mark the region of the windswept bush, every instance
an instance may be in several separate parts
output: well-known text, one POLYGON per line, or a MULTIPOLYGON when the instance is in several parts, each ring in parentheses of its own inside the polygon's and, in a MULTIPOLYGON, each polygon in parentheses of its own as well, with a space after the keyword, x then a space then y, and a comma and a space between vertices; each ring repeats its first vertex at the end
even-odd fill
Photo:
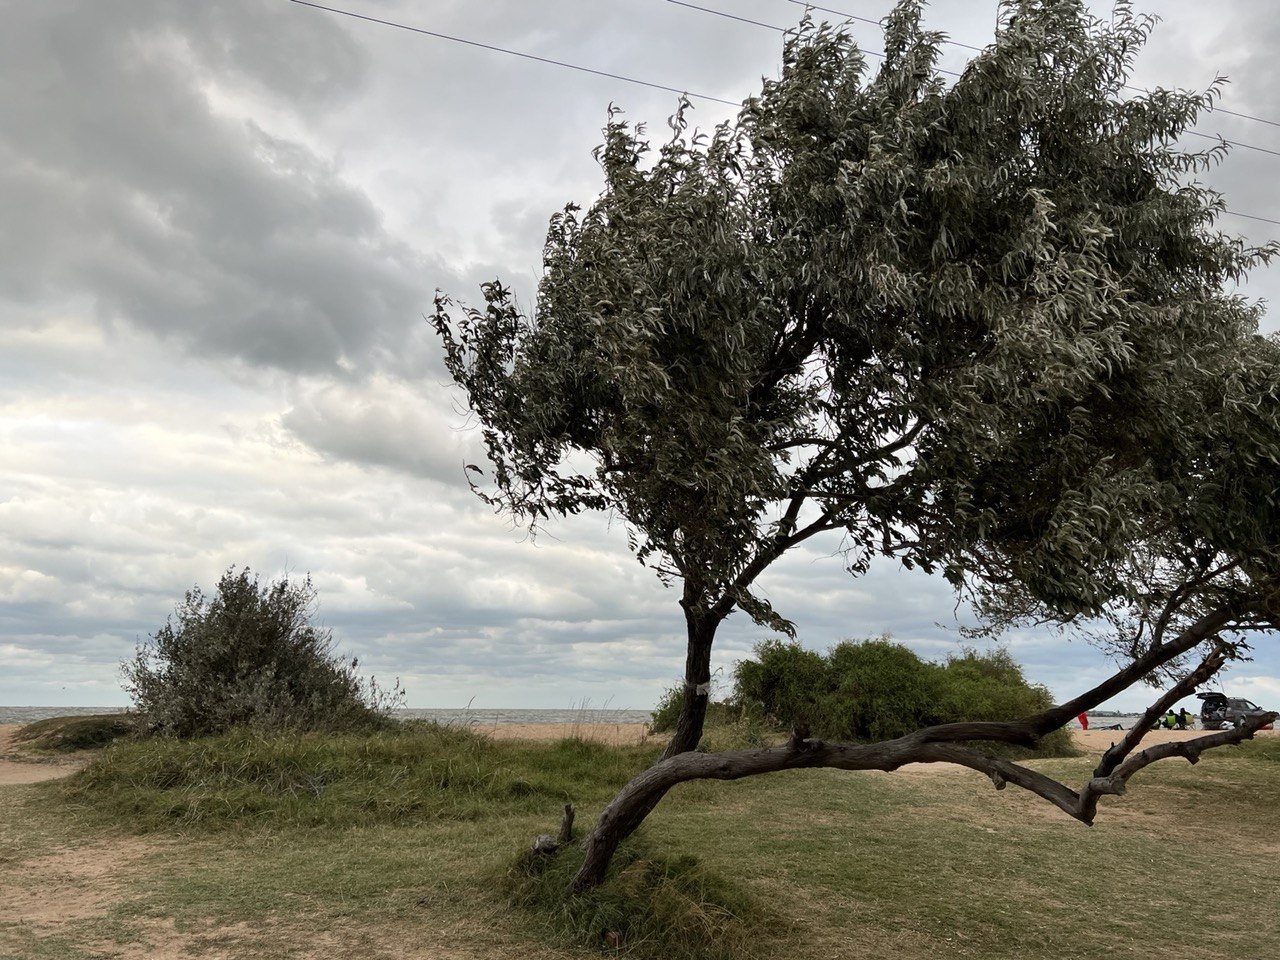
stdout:
POLYGON ((357 675, 357 660, 337 653, 331 631, 312 625, 317 596, 309 576, 300 583, 283 578, 263 586, 247 567, 237 573, 232 567, 222 577, 211 598, 194 586, 164 626, 140 645, 133 659, 122 663, 125 690, 132 696, 141 732, 178 738, 208 735, 243 726, 271 730, 349 730, 390 724, 388 713, 403 700, 398 682, 389 690, 357 675))
POLYGON ((830 676, 827 693, 822 698, 816 726, 826 735, 846 739, 874 741, 900 737, 922 726, 942 722, 946 682, 943 671, 935 664, 923 660, 906 647, 882 638, 858 642, 844 641, 832 647, 825 659, 830 676))
MULTIPOLYGON (((1053 703, 1047 688, 1029 683, 1006 649, 979 652, 969 648, 941 663, 923 660, 905 646, 881 639, 839 642, 824 655, 778 639, 765 640, 754 647, 755 658, 741 661, 735 667, 733 701, 742 710, 757 711, 767 719, 783 726, 806 725, 814 735, 837 740, 876 741, 899 737, 924 726, 969 720, 1010 721, 1044 710, 1053 703)), ((1059 755, 1072 753, 1069 735, 1059 730, 1043 740, 1039 752, 1059 755)))
POLYGON ((740 705, 760 710, 766 718, 780 719, 789 725, 818 723, 819 701, 828 691, 830 684, 830 665, 821 654, 801 647, 798 643, 770 639, 758 643, 754 648, 755 659, 740 660, 735 668, 733 700, 740 705))

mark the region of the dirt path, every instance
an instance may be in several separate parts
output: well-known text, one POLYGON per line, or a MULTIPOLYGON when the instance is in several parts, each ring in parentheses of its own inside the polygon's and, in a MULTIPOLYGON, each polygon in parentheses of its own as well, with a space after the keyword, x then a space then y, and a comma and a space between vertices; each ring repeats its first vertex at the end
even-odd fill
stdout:
POLYGON ((16 748, 13 737, 21 727, 20 723, 0 725, 0 787, 40 782, 67 776, 82 768, 88 762, 85 756, 75 755, 50 758, 28 756, 16 748))

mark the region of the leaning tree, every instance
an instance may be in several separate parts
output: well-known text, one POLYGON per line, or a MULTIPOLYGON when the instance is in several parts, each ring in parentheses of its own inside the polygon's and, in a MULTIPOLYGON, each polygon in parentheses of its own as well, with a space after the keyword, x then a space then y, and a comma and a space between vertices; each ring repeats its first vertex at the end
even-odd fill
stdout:
POLYGON ((534 526, 552 516, 605 509, 625 519, 636 556, 680 589, 688 643, 678 729, 660 762, 624 787, 590 832, 576 890, 599 884, 615 849, 677 782, 816 766, 892 769, 906 762, 955 761, 1027 788, 1090 823, 1100 794, 1115 793, 1145 763, 1252 736, 1253 725, 1139 753, 1125 740, 1080 791, 981 751, 979 741, 1031 742, 1159 669, 1178 671, 1178 692, 1204 680, 1238 649, 1239 630, 1274 623, 1277 511, 1271 473, 1280 454, 1275 350, 1256 335, 1259 310, 1228 289, 1274 250, 1249 247, 1214 227, 1223 202, 1193 177, 1222 158, 1223 146, 1190 153, 1177 141, 1217 94, 1158 91, 1130 97, 1124 82, 1152 24, 1120 5, 1109 22, 1093 19, 1079 0, 1025 0, 1004 5, 997 38, 952 81, 936 68, 941 35, 922 28, 919 2, 902 2, 885 22, 885 58, 874 71, 844 30, 806 20, 786 38, 782 73, 710 135, 691 131, 683 102, 658 149, 613 111, 597 154, 605 188, 585 213, 572 204, 551 220, 535 314, 525 315, 502 283, 484 285, 482 309, 438 297, 434 319, 450 371, 482 427, 492 472, 472 482, 485 501, 534 526), (761 575, 792 548, 835 531, 854 577, 879 555, 941 574, 1000 621, 1032 616, 1060 623, 1110 620, 1126 630, 1126 661, 1113 677, 1070 702, 1016 723, 947 724, 881 744, 825 744, 798 730, 783 746, 699 755, 716 628, 737 609, 767 628, 792 629, 757 586, 761 575))

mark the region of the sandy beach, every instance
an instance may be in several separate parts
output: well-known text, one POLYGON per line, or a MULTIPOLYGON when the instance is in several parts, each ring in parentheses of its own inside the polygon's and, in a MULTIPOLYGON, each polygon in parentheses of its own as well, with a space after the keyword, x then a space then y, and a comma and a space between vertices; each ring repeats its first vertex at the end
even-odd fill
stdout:
MULTIPOLYGON (((1072 731, 1075 744, 1087 753, 1100 755, 1114 743, 1118 742, 1127 734, 1126 730, 1114 730, 1092 729, 1087 731, 1077 730, 1072 731)), ((1156 744, 1174 741, 1191 739, 1213 732, 1202 730, 1171 730, 1161 729, 1149 731, 1140 744, 1138 749, 1156 744)), ((1274 729, 1258 731, 1256 737, 1260 739, 1277 736, 1280 732, 1274 729)))
POLYGON ((509 740, 536 740, 547 741, 574 738, 611 745, 628 745, 646 743, 650 738, 667 739, 665 734, 651 734, 647 724, 627 723, 623 724, 576 722, 570 723, 500 724, 475 725, 470 728, 476 732, 496 739, 509 740))

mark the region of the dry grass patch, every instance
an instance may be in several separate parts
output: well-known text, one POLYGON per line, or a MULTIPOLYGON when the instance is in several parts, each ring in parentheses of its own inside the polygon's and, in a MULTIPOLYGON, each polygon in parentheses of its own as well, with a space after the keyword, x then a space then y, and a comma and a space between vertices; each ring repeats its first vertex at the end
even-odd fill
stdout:
MULTIPOLYGON (((0 807, 0 955, 35 960, 172 957, 384 960, 390 958, 565 960, 598 956, 604 933, 619 932, 632 957, 709 955, 705 943, 738 943, 763 960, 875 956, 920 960, 955 957, 988 960, 1190 956, 1211 960, 1280 955, 1275 896, 1275 837, 1280 834, 1280 741, 1207 755, 1197 767, 1169 760, 1143 773, 1128 796, 1110 803, 1090 830, 1013 787, 999 793, 979 775, 942 769, 894 774, 800 771, 730 783, 690 783, 673 792, 642 831, 625 872, 579 928, 575 947, 558 879, 543 886, 541 903, 513 908, 495 881, 535 834, 555 828, 564 799, 576 800, 584 827, 622 781, 652 758, 646 750, 577 743, 498 743, 453 732, 407 731, 405 742, 384 737, 261 741, 232 737, 185 747, 126 744, 110 748, 100 767, 67 784, 8 788, 0 807), (1207 880, 1229 876, 1235 886, 1217 894, 1207 880), (304 781, 324 784, 318 792, 288 789, 304 781), (684 931, 673 942, 660 939, 663 926, 684 931)), ((1079 783, 1094 758, 1033 762, 1079 783)))

